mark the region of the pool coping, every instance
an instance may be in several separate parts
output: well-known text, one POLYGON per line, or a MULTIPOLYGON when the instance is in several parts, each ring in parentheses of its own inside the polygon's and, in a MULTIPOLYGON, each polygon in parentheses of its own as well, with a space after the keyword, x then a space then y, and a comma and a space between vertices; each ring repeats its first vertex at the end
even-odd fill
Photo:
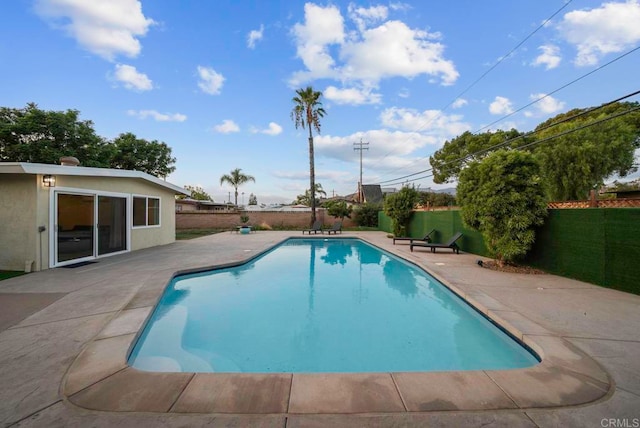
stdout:
POLYGON ((288 239, 301 237, 290 236, 240 261, 175 271, 159 271, 148 279, 129 302, 82 351, 73 362, 64 378, 61 391, 67 402, 86 409, 119 412, 255 414, 363 414, 471 410, 507 410, 574 406, 594 402, 612 393, 614 386, 609 374, 592 358, 566 340, 480 292, 464 292, 454 284, 426 268, 417 256, 410 259, 391 248, 383 248, 365 237, 345 234, 337 237, 303 237, 309 239, 356 238, 392 254, 426 271, 483 315, 535 352, 542 359, 538 365, 522 369, 437 372, 340 373, 305 374, 301 373, 253 374, 239 373, 172 373, 140 371, 127 365, 127 357, 166 287, 175 276, 241 265, 254 260, 288 239))

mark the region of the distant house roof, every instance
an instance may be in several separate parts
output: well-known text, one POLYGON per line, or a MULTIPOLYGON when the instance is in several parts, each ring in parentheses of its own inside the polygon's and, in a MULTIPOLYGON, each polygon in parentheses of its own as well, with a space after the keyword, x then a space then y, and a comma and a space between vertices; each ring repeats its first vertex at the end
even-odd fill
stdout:
POLYGON ((629 189, 625 190, 610 190, 602 192, 600 193, 616 194, 616 198, 627 198, 634 199, 640 197, 640 189, 629 189))
POLYGON ((374 204, 383 202, 383 196, 381 186, 378 184, 371 185, 362 185, 363 202, 368 203, 374 203, 374 204))
POLYGON ((128 178, 141 179, 170 190, 178 194, 191 195, 185 189, 146 173, 138 171, 115 169, 74 166, 67 166, 51 164, 30 163, 16 162, 8 162, 4 163, 0 163, 0 173, 17 174, 30 174, 78 176, 103 177, 128 178))

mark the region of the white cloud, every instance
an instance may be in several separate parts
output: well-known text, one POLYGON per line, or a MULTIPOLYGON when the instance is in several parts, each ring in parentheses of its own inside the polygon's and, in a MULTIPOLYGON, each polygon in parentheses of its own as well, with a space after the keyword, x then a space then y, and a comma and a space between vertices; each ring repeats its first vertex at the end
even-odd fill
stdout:
POLYGON ((367 88, 360 89, 354 88, 346 88, 340 89, 333 86, 328 86, 323 93, 324 97, 329 100, 333 101, 337 104, 362 105, 363 104, 380 104, 382 95, 378 93, 372 93, 372 90, 367 88))
POLYGON ((587 10, 577 10, 566 13, 558 27, 561 34, 566 40, 577 48, 577 55, 574 62, 579 66, 596 65, 605 54, 621 52, 637 44, 640 40, 640 3, 636 0, 628 0, 624 2, 610 2, 604 3, 598 8, 587 10))
POLYGON ((135 57, 140 53, 141 45, 138 38, 144 36, 154 21, 144 16, 140 1, 132 0, 88 1, 78 0, 35 0, 35 12, 44 19, 50 20, 54 27, 63 29, 80 44, 83 48, 112 62, 117 55, 124 55, 130 57, 135 57))
POLYGON ((384 130, 372 130, 361 132, 357 132, 347 136, 327 136, 323 135, 314 137, 315 148, 318 158, 328 158, 352 163, 359 161, 359 154, 353 150, 353 143, 357 141, 370 142, 369 149, 363 156, 363 163, 367 165, 367 169, 386 169, 390 167, 410 165, 415 159, 407 157, 419 149, 430 146, 435 150, 445 141, 432 135, 428 135, 418 132, 390 131, 384 130))
POLYGON ((349 17, 356 25, 360 31, 364 31, 368 27, 387 18, 388 14, 388 10, 386 6, 372 6, 368 8, 360 7, 356 6, 353 2, 348 5, 348 13, 349 17))
POLYGON ((461 98, 457 98, 452 104, 452 108, 456 109, 459 108, 460 108, 468 104, 468 101, 465 99, 461 98))
POLYGON ((321 7, 308 2, 305 6, 305 20, 303 24, 297 23, 292 30, 297 48, 297 55, 304 63, 306 70, 295 72, 290 79, 290 85, 297 86, 311 80, 322 78, 330 78, 346 82, 359 82, 361 86, 375 88, 382 79, 396 77, 412 78, 425 74, 445 85, 453 84, 459 76, 452 61, 443 58, 444 46, 438 42, 440 34, 409 28, 405 23, 395 20, 386 21, 377 26, 373 25, 386 18, 386 8, 360 8, 350 5, 349 16, 356 21, 356 29, 347 33, 343 16, 336 6, 321 7))
POLYGON ((404 131, 415 132, 436 136, 439 140, 443 141, 448 138, 457 136, 471 129, 470 125, 462 121, 462 115, 447 115, 438 110, 426 110, 422 112, 412 109, 393 107, 384 110, 380 115, 381 123, 387 127, 404 131))
POLYGON ((408 88, 402 88, 398 93, 397 95, 402 98, 407 98, 410 96, 410 92, 409 92, 408 88))
POLYGON ((392 10, 397 11, 407 11, 413 8, 412 7, 412 6, 406 3, 398 2, 394 3, 389 3, 389 6, 392 10))
POLYGON ((560 51, 559 47, 551 44, 543 45, 537 48, 543 52, 531 63, 534 66, 544 65, 547 71, 557 67, 561 61, 560 51))
POLYGON ((128 89, 138 91, 147 91, 153 89, 153 84, 146 74, 138 72, 134 66, 122 64, 118 64, 115 66, 114 79, 117 81, 122 83, 128 89))
POLYGON ((278 135, 282 133, 283 129, 281 126, 274 122, 270 122, 268 128, 264 129, 259 129, 255 128, 251 129, 252 134, 253 133, 262 133, 267 135, 274 136, 278 135))
POLYGON ((197 69, 198 75, 200 79, 198 83, 198 87, 204 92, 208 94, 215 95, 220 94, 225 79, 222 74, 216 72, 213 68, 201 66, 198 66, 197 69))
POLYGON ((495 100, 490 104, 489 109, 490 113, 496 115, 509 114, 513 112, 513 107, 511 101, 507 98, 499 96, 496 96, 495 100))
POLYGON ((233 133, 241 131, 240 130, 239 126, 232 120, 226 119, 228 120, 224 120, 221 124, 214 126, 214 130, 220 133, 226 134, 233 133))
POLYGON ((259 30, 254 30, 250 31, 247 37, 247 45, 250 49, 254 49, 255 47, 256 42, 262 40, 263 37, 264 27, 265 26, 261 25, 259 30))
POLYGON ((310 77, 331 77, 335 75, 333 69, 334 61, 328 50, 328 46, 332 44, 341 44, 344 40, 344 20, 337 7, 331 6, 324 8, 307 2, 304 7, 305 13, 305 24, 294 24, 293 31, 297 46, 297 55, 303 62, 309 71, 310 77))
MULTIPOLYGON (((352 174, 348 172, 342 171, 332 171, 324 170, 316 172, 315 176, 317 180, 322 180, 341 181, 348 177, 350 178, 352 174)), ((305 171, 275 171, 271 174, 277 178, 289 180, 309 180, 309 171, 307 170, 305 171)))
POLYGON ((157 121, 164 122, 183 122, 187 119, 186 115, 178 113, 160 113, 155 110, 138 110, 140 111, 132 110, 128 110, 127 113, 128 115, 137 117, 141 119, 145 119, 150 117, 157 121))
POLYGON ((547 94, 541 93, 535 93, 530 95, 530 99, 533 101, 541 99, 532 106, 535 110, 535 113, 531 111, 525 112, 525 116, 529 117, 549 115, 555 113, 562 111, 564 108, 566 103, 558 100, 550 96, 544 96, 547 94))

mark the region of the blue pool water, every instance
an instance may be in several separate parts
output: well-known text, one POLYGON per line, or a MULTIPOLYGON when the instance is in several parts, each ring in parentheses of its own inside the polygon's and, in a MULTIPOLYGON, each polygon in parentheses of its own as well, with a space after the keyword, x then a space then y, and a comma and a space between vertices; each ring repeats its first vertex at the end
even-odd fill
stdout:
POLYGON ((129 358, 129 364, 139 370, 198 372, 368 372, 503 369, 527 367, 539 363, 534 356, 422 270, 390 254, 357 239, 291 239, 246 265, 177 277, 167 288, 129 358))

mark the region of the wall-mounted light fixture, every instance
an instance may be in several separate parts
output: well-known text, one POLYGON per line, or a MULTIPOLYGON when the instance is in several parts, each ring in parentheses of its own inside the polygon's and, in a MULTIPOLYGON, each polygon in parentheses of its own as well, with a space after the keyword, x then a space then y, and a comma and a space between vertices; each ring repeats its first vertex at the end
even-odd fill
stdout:
POLYGON ((56 181, 56 177, 52 175, 43 175, 43 186, 46 187, 55 187, 56 181))

